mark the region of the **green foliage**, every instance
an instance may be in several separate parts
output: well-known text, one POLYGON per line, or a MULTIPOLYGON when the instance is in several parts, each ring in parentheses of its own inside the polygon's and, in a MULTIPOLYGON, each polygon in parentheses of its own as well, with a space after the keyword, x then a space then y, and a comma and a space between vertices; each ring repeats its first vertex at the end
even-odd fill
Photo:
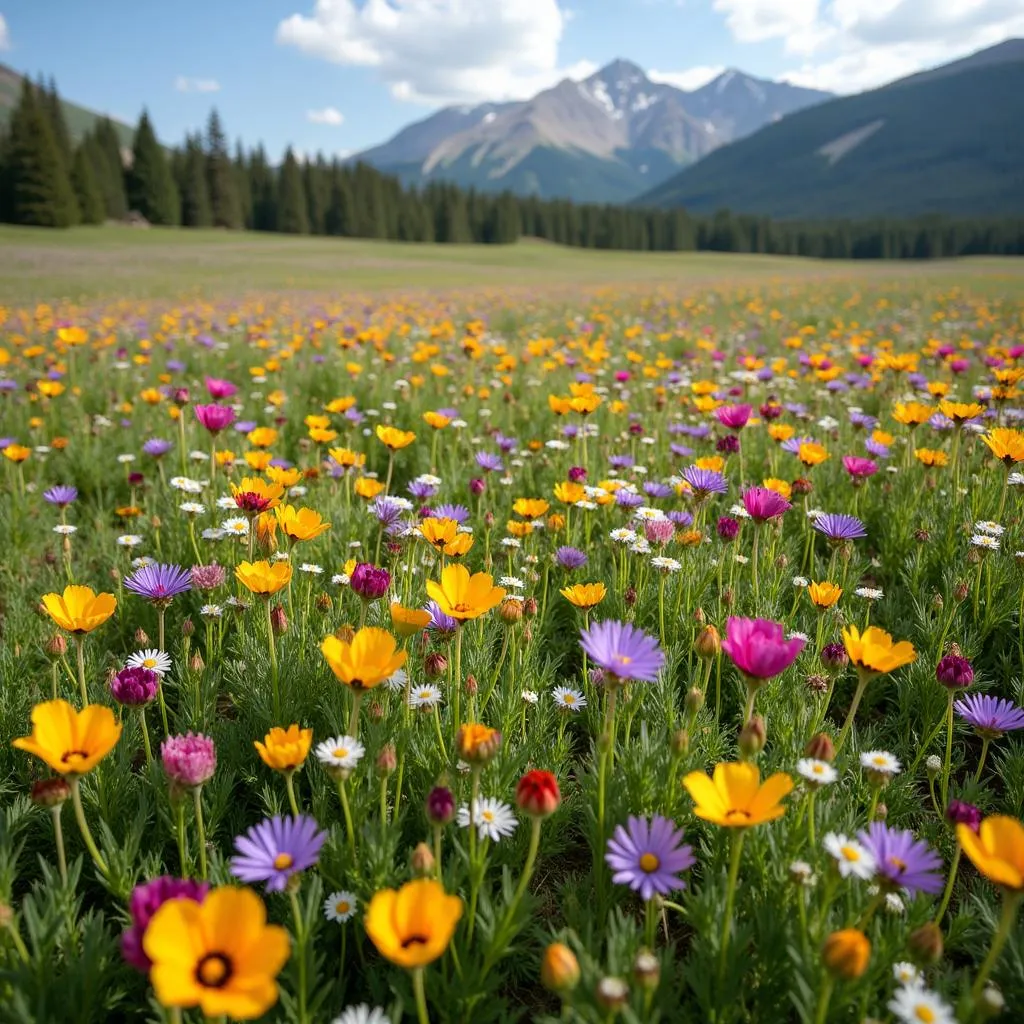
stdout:
POLYGON ((175 225, 179 223, 179 198, 166 155, 156 138, 148 114, 144 110, 136 130, 131 167, 127 175, 127 192, 130 209, 141 213, 150 223, 162 225, 175 225))
POLYGON ((304 234, 309 232, 308 210, 302 172, 290 146, 285 155, 278 181, 277 207, 274 219, 276 230, 291 234, 304 234))
POLYGON ((179 155, 180 168, 177 181, 181 202, 181 222, 183 227, 209 227, 214 224, 214 220, 210 194, 208 186, 207 159, 202 147, 202 140, 196 137, 187 137, 184 152, 179 155))
POLYGON ((210 115, 207 127, 205 152, 206 160, 206 173, 213 226, 235 229, 243 227, 244 223, 238 183, 235 170, 228 148, 227 139, 218 114, 215 108, 210 115))
POLYGON ((93 168, 102 157, 97 150, 97 145, 93 139, 87 138, 76 147, 71 170, 71 176, 82 224, 99 224, 104 221, 106 214, 104 200, 93 168))

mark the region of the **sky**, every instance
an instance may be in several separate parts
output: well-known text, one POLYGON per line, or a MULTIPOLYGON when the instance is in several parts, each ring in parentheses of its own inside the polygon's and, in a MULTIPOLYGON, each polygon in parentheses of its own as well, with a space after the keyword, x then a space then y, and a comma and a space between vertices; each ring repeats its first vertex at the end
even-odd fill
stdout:
POLYGON ((273 160, 289 145, 304 154, 348 155, 378 143, 442 105, 528 97, 566 77, 581 78, 619 56, 637 63, 654 79, 694 89, 726 68, 846 94, 870 88, 1024 33, 1024 0, 178 0, 172 5, 135 0, 0 0, 0 61, 24 73, 54 75, 63 97, 133 124, 145 106, 162 141, 172 144, 203 124, 215 105, 231 137, 264 144, 273 160))

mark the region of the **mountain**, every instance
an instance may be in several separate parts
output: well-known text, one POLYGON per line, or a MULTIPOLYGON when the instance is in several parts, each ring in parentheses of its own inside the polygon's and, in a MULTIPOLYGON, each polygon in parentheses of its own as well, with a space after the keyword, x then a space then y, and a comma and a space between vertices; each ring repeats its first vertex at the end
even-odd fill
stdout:
POLYGON ((717 151, 638 198, 637 204, 665 207, 682 207, 699 214, 722 209, 789 219, 904 217, 936 213, 967 218, 1024 214, 1024 40, 1010 40, 955 62, 911 76, 879 89, 827 102, 793 114, 717 151))
POLYGON ((548 198, 567 197, 582 202, 622 202, 630 199, 716 149, 786 115, 828 98, 830 94, 750 77, 739 71, 728 71, 700 89, 689 92, 651 80, 636 64, 618 59, 581 82, 566 80, 526 101, 470 107, 448 107, 418 123, 408 126, 386 143, 354 156, 413 185, 442 180, 487 191, 506 190, 548 198))
MULTIPOLYGON (((12 110, 17 104, 21 89, 22 76, 6 65, 0 64, 0 130, 5 128, 12 110)), ((76 141, 90 130, 103 115, 61 99, 65 119, 72 141, 76 141)), ((131 149, 135 129, 111 117, 124 149, 131 149)))

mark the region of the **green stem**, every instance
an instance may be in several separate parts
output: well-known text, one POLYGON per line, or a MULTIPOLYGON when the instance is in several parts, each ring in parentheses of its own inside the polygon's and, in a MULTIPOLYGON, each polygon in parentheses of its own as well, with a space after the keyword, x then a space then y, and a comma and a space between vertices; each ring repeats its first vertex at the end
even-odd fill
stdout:
POLYGON ((358 689, 353 689, 353 705, 349 725, 348 734, 354 738, 358 738, 359 719, 361 703, 363 695, 362 691, 358 689))
POLYGON ((718 970, 718 977, 720 986, 724 977, 736 889, 742 849, 745 833, 744 829, 737 829, 731 838, 731 855, 727 881, 726 900, 720 939, 720 948, 718 970))
MULTIPOLYGON (((157 691, 163 729, 165 738, 169 736, 169 727, 164 692, 163 679, 161 678, 157 691)), ((165 608, 158 604, 158 648, 161 652, 165 651, 165 608)))
POLYGON ((293 778, 294 771, 286 771, 284 775, 289 804, 294 817, 298 818, 300 814, 296 797, 293 778))
POLYGON ((277 658, 270 600, 267 597, 264 601, 265 607, 269 655, 271 667, 272 687, 272 698, 274 722, 279 722, 281 717, 278 662, 277 658))
POLYGON ((109 869, 104 859, 97 848, 86 819, 81 799, 79 780, 74 776, 68 776, 75 815, 85 845, 99 871, 105 876, 109 876, 109 869))
POLYGON ((999 924, 987 956, 981 967, 972 987, 971 992, 972 1000, 976 1003, 992 970, 1013 927, 1016 911, 1023 894, 1008 891, 1004 896, 1003 906, 999 924))
POLYGON ((60 877, 65 888, 68 883, 68 876, 66 858, 61 819, 62 803, 51 808, 51 814, 53 822, 55 843, 60 877))
POLYGON ((344 778, 339 778, 337 785, 339 797, 342 806, 346 827, 348 842, 353 857, 356 851, 355 835, 350 807, 344 778))
POLYGON ((77 669, 78 680, 82 702, 83 710, 89 703, 88 693, 86 681, 83 644, 83 636, 76 635, 74 638, 76 647, 77 669))
POLYGON ((461 671, 463 626, 461 622, 456 631, 455 646, 455 658, 453 696, 454 726, 456 734, 462 725, 461 714, 461 699, 462 677, 461 671))
POLYGON ((147 766, 152 764, 153 759, 150 739, 147 726, 144 707, 139 707, 137 710, 140 727, 142 733, 147 766))
POLYGON ((868 672, 858 669, 858 681, 852 702, 845 721, 838 738, 835 748, 837 755, 844 744, 853 722, 861 700, 871 677, 868 672))
POLYGON ((827 1018, 829 1006, 834 986, 834 982, 831 976, 826 975, 822 983, 815 1019, 815 1024, 825 1024, 827 1018))
POLYGON ((307 997, 307 977, 305 949, 306 943, 306 935, 302 913, 299 903, 296 889, 289 886, 289 895, 295 922, 296 941, 295 950, 297 961, 299 979, 298 984, 298 1018, 299 1024, 308 1024, 307 997))
POLYGON ((975 783, 979 782, 981 777, 990 743, 990 739, 987 737, 983 737, 983 740, 981 752, 977 769, 974 779, 975 783))
POLYGON ((527 857, 517 888, 510 903, 504 921, 498 933, 500 936, 511 923, 531 879, 538 853, 542 819, 534 816, 531 821, 532 826, 527 857))
POLYGON ((941 805, 944 810, 948 806, 948 796, 952 754, 954 715, 953 708, 954 696, 953 691, 949 691, 946 719, 947 729, 945 759, 941 787, 941 805))
POLYGON ((412 977, 416 1003, 418 1024, 429 1024, 429 1018, 424 988, 423 972, 423 968, 418 968, 412 971, 412 977))
POLYGON ((207 866, 206 837, 202 806, 201 794, 202 786, 196 786, 193 791, 193 795, 199 851, 199 874, 200 880, 207 880, 207 866))
POLYGON ((934 920, 936 926, 940 925, 946 912, 950 901, 962 854, 962 847, 958 842, 940 907, 934 920))
POLYGON ((176 835, 178 848, 180 867, 182 877, 188 878, 188 872, 186 842, 184 822, 184 802, 178 797, 176 809, 176 835))

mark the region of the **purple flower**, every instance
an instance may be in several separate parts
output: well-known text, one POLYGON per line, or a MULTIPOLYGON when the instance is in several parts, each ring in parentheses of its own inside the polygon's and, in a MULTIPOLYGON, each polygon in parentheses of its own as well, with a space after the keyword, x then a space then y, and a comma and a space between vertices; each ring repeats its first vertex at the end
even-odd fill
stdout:
POLYGON ((142 449, 143 453, 150 457, 158 459, 167 454, 174 446, 172 443, 164 439, 156 438, 152 438, 143 443, 142 449))
POLYGON ((232 424, 235 420, 234 410, 229 406, 223 406, 215 404, 197 405, 193 407, 197 420, 212 434, 217 434, 232 424))
POLYGON ((447 518, 453 520, 461 525, 467 521, 470 515, 469 509, 460 504, 442 503, 433 507, 433 516, 437 518, 447 518))
POLYGON ((577 466, 569 467, 567 478, 570 482, 577 483, 582 483, 586 480, 587 474, 587 470, 583 467, 577 466))
POLYGON ((588 558, 584 552, 571 546, 560 546, 555 553, 555 561, 562 569, 573 570, 581 568, 587 564, 588 558))
POLYGON ((183 735, 171 736, 164 740, 161 749, 162 764, 165 772, 173 783, 186 788, 194 788, 202 785, 212 777, 216 768, 216 750, 213 740, 206 735, 189 733, 183 735))
POLYGON ((406 486, 408 493, 419 501, 425 501, 432 497, 437 493, 438 487, 432 483, 421 480, 414 480, 406 486))
POLYGON ((268 892, 282 891, 292 876, 316 864, 320 850, 329 835, 324 831, 320 831, 316 821, 308 816, 301 815, 297 818, 275 817, 257 824, 235 840, 236 855, 231 862, 231 874, 247 883, 265 882, 268 892))
POLYGON ((800 636, 786 640, 783 625, 769 620, 729 617, 726 624, 726 638, 722 643, 722 650, 733 662, 741 673, 749 679, 766 680, 781 674, 797 657, 806 643, 800 636))
POLYGON ((610 456, 608 461, 610 466, 614 469, 623 469, 630 468, 634 465, 634 461, 633 457, 627 454, 619 454, 610 456))
POLYGON ((119 704, 136 707, 148 705, 156 696, 159 685, 159 677, 156 672, 144 667, 125 667, 114 675, 110 683, 111 694, 119 704))
POLYGON ((614 872, 612 880, 617 884, 627 884, 647 902, 657 894, 663 895, 685 888, 685 883, 678 877, 679 873, 689 869, 695 862, 692 847, 682 843, 683 833, 671 820, 657 815, 649 821, 630 815, 627 827, 617 826, 607 844, 606 862, 614 872))
POLYGON ((684 529, 692 525, 693 521, 693 516, 690 512, 679 509, 672 509, 667 512, 667 517, 677 528, 684 529))
POLYGON ((942 890, 944 882, 942 871, 943 861, 926 842, 917 840, 911 831, 893 829, 883 822, 875 821, 867 829, 858 833, 858 837, 874 858, 876 863, 876 878, 881 885, 896 889, 904 889, 913 894, 919 892, 934 894, 942 890))
POLYGON ((191 589, 191 573, 176 564, 153 563, 139 568, 123 580, 126 589, 153 602, 165 602, 191 589))
POLYGON ((378 599, 386 594, 391 582, 390 574, 386 569, 380 568, 368 563, 358 563, 353 571, 350 580, 352 591, 365 600, 370 601, 378 599))
POLYGON ((435 825, 442 825, 450 823, 455 817, 456 811, 454 797, 450 789, 445 786, 435 786, 428 795, 425 807, 428 820, 435 825))
POLYGON ((870 431, 876 427, 879 421, 877 417, 858 411, 851 410, 849 414, 849 422, 856 428, 870 431))
POLYGON ((475 461, 478 466, 486 472, 501 472, 504 468, 502 461, 498 456, 491 453, 481 451, 476 453, 475 457, 475 461))
POLYGON ((740 443, 738 435, 734 434, 727 434, 716 442, 715 448, 717 452, 724 454, 734 454, 740 450, 740 443))
POLYGON ((954 703, 954 710, 983 737, 994 739, 1001 737, 1004 733, 1024 728, 1024 711, 1005 699, 981 694, 972 694, 954 703))
POLYGON ((625 508, 636 508, 643 504, 643 499, 641 495, 633 493, 625 488, 621 488, 615 492, 615 503, 618 507, 625 508))
POLYGON ((664 652, 659 648, 658 640, 629 624, 612 620, 593 622, 587 630, 581 630, 581 645, 593 663, 618 681, 655 681, 665 661, 664 652))
POLYGON ((823 646, 819 655, 822 665, 828 670, 838 670, 846 668, 849 662, 849 657, 846 651, 845 646, 841 643, 830 643, 823 646))
POLYGON ((667 517, 662 519, 649 520, 644 523, 644 534, 646 539, 649 543, 662 546, 670 542, 674 537, 676 528, 675 523, 667 517))
POLYGON ((941 658, 936 668, 936 679, 940 684, 949 689, 963 689, 968 687, 972 684, 974 677, 974 672, 970 662, 960 655, 950 654, 941 658))
POLYGON ((778 492, 762 487, 750 487, 743 494, 743 505, 747 512, 755 522, 760 523, 783 514, 792 507, 791 503, 784 498, 778 492))
POLYGON ((149 924, 158 909, 170 899, 189 899, 202 904, 210 888, 209 884, 186 879, 179 879, 168 876, 161 876, 134 887, 129 902, 129 909, 132 921, 132 925, 121 934, 121 954, 127 963, 141 972, 148 973, 152 965, 143 948, 143 940, 149 924))
POLYGON ((877 463, 870 459, 858 456, 844 456, 842 460, 843 465, 847 472, 855 481, 874 475, 878 469, 877 463))
POLYGON ((718 519, 716 526, 716 530, 719 538, 725 542, 730 542, 735 539, 739 532, 740 528, 740 524, 738 520, 729 516, 723 516, 718 519))
POLYGON ((197 590, 206 591, 215 589, 224 584, 226 574, 224 568, 215 562, 208 565, 196 565, 191 568, 190 575, 192 587, 197 590))
POLYGON ((967 824, 974 832, 978 831, 982 818, 982 814, 979 808, 969 803, 955 799, 951 799, 945 813, 945 819, 950 825, 967 824))
POLYGON ((862 522, 854 516, 842 513, 825 513, 816 517, 813 521, 813 528, 824 535, 830 540, 835 542, 865 537, 867 532, 862 522))
POLYGON ((427 628, 443 634, 453 634, 458 629, 459 625, 457 620, 443 612, 440 607, 435 601, 432 600, 427 602, 425 609, 430 612, 431 618, 427 628))
POLYGON ((886 445, 880 443, 869 437, 865 441, 865 449, 868 453, 876 458, 885 459, 889 457, 890 451, 886 445))
POLYGON ((657 481, 646 481, 643 486, 643 491, 650 497, 656 499, 663 499, 671 497, 673 493, 672 488, 667 484, 657 481))
POLYGON ((727 492, 728 486, 726 479, 722 474, 712 470, 700 468, 696 466, 689 466, 684 469, 680 475, 683 480, 693 489, 695 497, 703 498, 711 494, 723 494, 727 492))
POLYGON ((512 437, 508 437, 498 432, 494 437, 495 442, 502 453, 507 454, 513 453, 518 448, 518 440, 512 437))
POLYGON ((404 510, 402 504, 393 498, 385 496, 375 498, 369 507, 370 512, 384 528, 395 524, 401 519, 404 510))
POLYGON ((55 485, 43 493, 43 497, 49 503, 64 508, 73 503, 78 498, 78 492, 75 487, 68 485, 55 485))

